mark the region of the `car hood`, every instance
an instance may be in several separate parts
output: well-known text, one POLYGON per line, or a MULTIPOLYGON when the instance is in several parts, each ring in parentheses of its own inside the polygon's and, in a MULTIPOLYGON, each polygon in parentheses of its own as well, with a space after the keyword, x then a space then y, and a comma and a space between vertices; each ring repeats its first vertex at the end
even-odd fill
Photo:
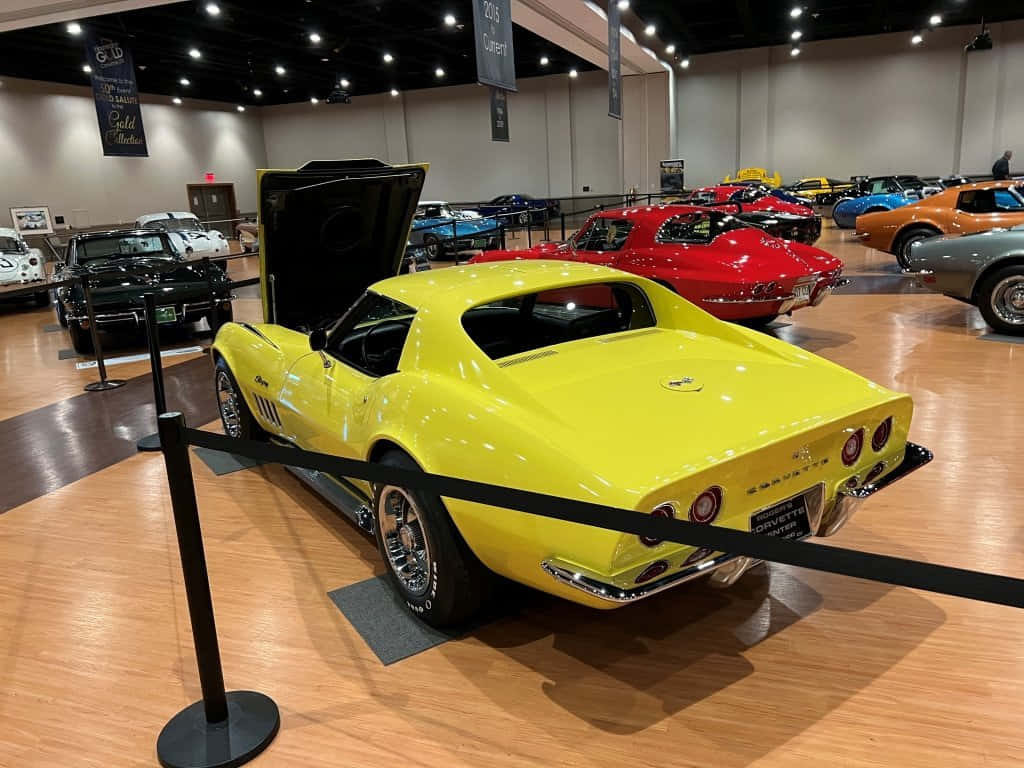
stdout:
MULTIPOLYGON (((153 291, 165 295, 169 293, 207 293, 211 284, 218 286, 227 282, 226 276, 220 265, 210 264, 208 273, 202 261, 187 262, 176 259, 135 258, 128 260, 117 261, 92 268, 80 267, 74 271, 79 275, 87 275, 95 304, 99 305, 127 301, 141 304, 144 293, 153 291)), ((76 296, 80 296, 80 288, 76 285, 74 292, 76 296)))
POLYGON ((296 170, 259 170, 261 286, 266 321, 305 331, 341 316, 372 283, 398 274, 428 166, 424 165, 391 166, 376 160, 313 161, 296 170))

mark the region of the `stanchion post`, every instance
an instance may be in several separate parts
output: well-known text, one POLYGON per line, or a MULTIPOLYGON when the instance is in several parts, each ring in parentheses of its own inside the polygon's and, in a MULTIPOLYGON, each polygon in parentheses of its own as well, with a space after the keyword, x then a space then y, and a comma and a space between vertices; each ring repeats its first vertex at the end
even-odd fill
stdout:
POLYGON ((566 217, 564 212, 561 212, 560 215, 561 237, 561 241, 566 241, 566 217))
POLYGON ((526 232, 527 232, 528 247, 532 247, 532 214, 528 211, 527 216, 526 232))
POLYGON ((117 379, 107 380, 106 368, 98 328, 96 321, 91 291, 87 274, 81 277, 81 283, 86 306, 86 310, 92 344, 97 364, 100 380, 96 382, 92 382, 85 386, 85 391, 105 391, 123 386, 126 381, 117 379))
POLYGON ((196 496, 185 433, 185 422, 181 413, 161 413, 157 419, 165 463, 203 698, 175 715, 164 727, 157 740, 157 755, 161 764, 167 768, 200 768, 242 765, 261 753, 273 739, 279 729, 280 718, 277 706, 269 697, 253 691, 225 691, 196 496))
MULTIPOLYGON (((156 319, 156 298, 154 294, 146 292, 144 296, 145 308, 145 324, 150 358, 154 395, 154 402, 157 415, 167 412, 165 396, 165 391, 159 342, 159 331, 156 319)), ((137 451, 153 451, 160 450, 161 446, 158 432, 141 437, 137 442, 137 451)))
POLYGON ((499 229, 500 245, 502 250, 507 250, 506 237, 505 226, 496 216, 496 222, 498 223, 499 229))

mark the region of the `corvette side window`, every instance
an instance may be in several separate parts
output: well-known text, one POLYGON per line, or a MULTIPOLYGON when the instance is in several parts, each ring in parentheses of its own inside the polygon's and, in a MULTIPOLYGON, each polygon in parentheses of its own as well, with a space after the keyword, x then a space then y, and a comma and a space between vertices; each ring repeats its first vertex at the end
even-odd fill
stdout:
POLYGON ((986 189, 979 189, 977 190, 969 190, 961 192, 958 197, 957 208, 963 212, 973 214, 987 214, 997 212, 997 199, 995 194, 996 190, 986 189))
POLYGON ((343 362, 373 376, 384 376, 397 371, 400 358, 415 312, 413 308, 395 300, 378 294, 368 292, 353 306, 330 336, 326 351, 343 362))
POLYGON ((626 219, 597 218, 593 221, 586 234, 587 240, 585 247, 578 244, 577 248, 593 251, 604 252, 618 251, 623 247, 633 226, 632 222, 626 219))

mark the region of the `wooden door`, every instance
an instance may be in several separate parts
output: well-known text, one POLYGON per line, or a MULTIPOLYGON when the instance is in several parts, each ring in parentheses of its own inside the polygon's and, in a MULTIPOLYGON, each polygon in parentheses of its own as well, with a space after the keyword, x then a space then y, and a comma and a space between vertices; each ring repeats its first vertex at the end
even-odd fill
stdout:
POLYGON ((188 184, 187 188, 190 211, 198 217, 200 221, 224 232, 233 232, 233 224, 227 221, 238 218, 233 184, 214 184, 188 184))

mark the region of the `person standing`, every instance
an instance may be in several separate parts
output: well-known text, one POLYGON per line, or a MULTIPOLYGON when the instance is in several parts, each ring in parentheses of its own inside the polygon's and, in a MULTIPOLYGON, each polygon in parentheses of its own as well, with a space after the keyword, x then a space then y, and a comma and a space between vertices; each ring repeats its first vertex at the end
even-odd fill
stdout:
POLYGON ((1006 150, 1000 158, 996 160, 992 168, 992 174, 995 180, 1005 180, 1010 179, 1010 174, 1009 163, 1012 157, 1012 150, 1006 150))

